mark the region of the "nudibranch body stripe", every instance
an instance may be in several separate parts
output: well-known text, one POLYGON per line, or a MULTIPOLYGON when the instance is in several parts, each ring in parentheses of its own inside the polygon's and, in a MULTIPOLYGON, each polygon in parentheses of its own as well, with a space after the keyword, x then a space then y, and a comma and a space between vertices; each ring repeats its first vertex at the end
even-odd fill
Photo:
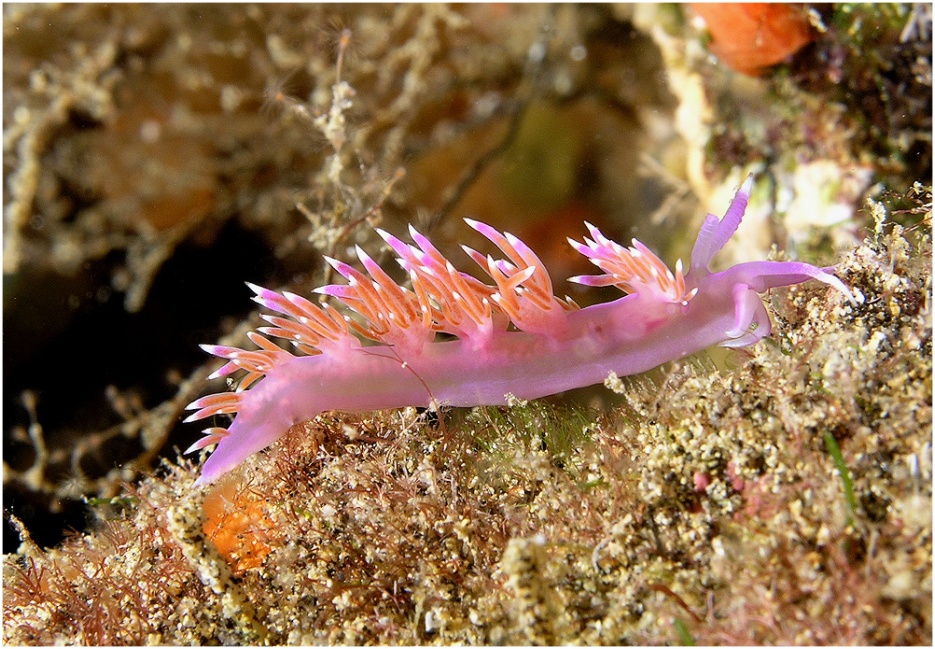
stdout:
POLYGON ((377 231, 398 256, 398 262, 409 275, 412 289, 399 286, 361 249, 356 250, 365 273, 335 259, 326 260, 348 283, 318 288, 358 315, 344 316, 330 304, 319 305, 290 292, 280 293, 250 284, 256 302, 278 315, 263 315, 269 326, 247 335, 258 348, 252 351, 206 344, 203 349, 228 361, 212 378, 245 371, 236 391, 205 396, 187 407, 196 410, 186 421, 234 414, 228 427, 211 427, 187 452, 218 445, 205 463, 199 483, 208 484, 278 439, 292 426, 328 410, 356 412, 410 406, 505 405, 508 394, 527 400, 602 382, 611 371, 621 376, 639 373, 714 345, 740 347, 755 343, 770 333, 770 321, 759 293, 813 279, 829 284, 853 301, 848 288, 836 277, 818 267, 798 262, 747 262, 717 273, 709 270, 710 261, 734 234, 743 216, 752 184, 750 176, 737 193, 723 219, 708 214, 699 233, 686 275, 679 260, 674 273, 640 241, 627 248, 609 240, 590 223, 584 242, 568 241, 604 273, 570 278, 589 286, 615 285, 628 294, 614 301, 580 308, 571 299, 553 296, 551 280, 539 258, 518 238, 471 219, 466 222, 500 248, 507 259, 496 259, 465 247, 465 252, 494 280, 492 286, 458 270, 423 236, 410 227, 412 246, 383 231, 377 231), (297 356, 275 345, 267 336, 289 340, 299 352, 297 356), (458 337, 454 340, 434 340, 439 331, 458 337))

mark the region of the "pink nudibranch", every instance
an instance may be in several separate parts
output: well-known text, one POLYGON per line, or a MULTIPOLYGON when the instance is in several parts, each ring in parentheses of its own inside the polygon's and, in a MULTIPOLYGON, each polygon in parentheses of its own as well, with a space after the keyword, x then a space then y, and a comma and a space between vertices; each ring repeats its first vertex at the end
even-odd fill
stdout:
POLYGON ((591 238, 568 242, 604 272, 570 279, 589 286, 615 285, 628 294, 614 301, 580 308, 573 301, 553 296, 551 279, 536 255, 518 238, 471 219, 466 223, 496 244, 508 259, 495 259, 465 247, 465 251, 495 282, 492 286, 454 268, 426 238, 410 227, 414 246, 378 229, 410 277, 412 289, 399 286, 361 249, 356 250, 366 274, 345 263, 326 259, 349 283, 323 287, 316 292, 335 298, 358 316, 349 318, 329 304, 317 304, 290 292, 278 293, 249 283, 256 302, 279 315, 262 315, 269 325, 247 335, 258 350, 204 344, 205 351, 229 361, 210 378, 246 371, 235 392, 208 395, 187 406, 197 411, 185 421, 235 413, 228 427, 211 427, 186 453, 218 444, 205 463, 198 484, 209 484, 285 434, 291 426, 333 409, 354 412, 404 407, 504 405, 508 394, 530 400, 603 381, 612 371, 621 376, 639 373, 714 345, 740 347, 753 344, 768 335, 772 326, 759 293, 813 279, 829 284, 853 302, 849 289, 834 275, 807 263, 766 261, 742 263, 720 272, 710 272, 709 263, 736 231, 748 204, 752 175, 737 192, 722 220, 708 213, 692 250, 689 271, 684 274, 680 259, 674 273, 636 239, 628 249, 608 239, 588 223, 591 238), (268 336, 289 340, 302 355, 295 355, 272 343, 268 336), (457 339, 436 341, 436 333, 452 334, 457 339), (361 337, 377 344, 362 345, 361 337))

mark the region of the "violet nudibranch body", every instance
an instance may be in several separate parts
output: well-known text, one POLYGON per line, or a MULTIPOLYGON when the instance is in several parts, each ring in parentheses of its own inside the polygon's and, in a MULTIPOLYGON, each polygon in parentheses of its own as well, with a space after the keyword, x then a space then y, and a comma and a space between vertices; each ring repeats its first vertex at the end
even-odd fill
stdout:
POLYGON ((205 351, 229 361, 210 378, 246 371, 235 391, 209 395, 187 406, 195 411, 186 422, 221 415, 236 415, 228 427, 211 427, 187 452, 218 444, 205 463, 199 484, 212 482, 286 433, 290 427, 332 409, 354 412, 403 407, 504 405, 509 393, 521 399, 532 399, 602 382, 612 371, 621 376, 639 373, 714 345, 741 347, 755 343, 770 333, 771 323, 759 293, 815 278, 854 300, 846 285, 827 271, 805 263, 766 261, 742 263, 720 272, 710 272, 709 263, 735 232, 747 207, 753 176, 743 183, 722 219, 708 213, 692 250, 689 271, 683 274, 681 259, 672 273, 655 254, 634 239, 632 248, 616 244, 588 223, 591 238, 568 243, 595 264, 603 274, 572 277, 571 281, 590 286, 616 286, 628 294, 614 301, 580 308, 571 299, 554 297, 550 277, 537 256, 520 239, 469 219, 466 223, 492 241, 507 257, 499 260, 465 247, 466 253, 494 280, 492 286, 454 268, 426 238, 410 227, 414 246, 378 229, 410 277, 412 289, 399 286, 361 248, 356 251, 366 274, 345 263, 325 258, 348 283, 318 288, 317 292, 334 298, 358 315, 345 316, 329 303, 319 304, 289 292, 278 293, 249 283, 255 301, 276 314, 261 316, 271 325, 247 334, 258 350, 204 344, 205 351), (290 340, 298 356, 277 346, 268 337, 290 340), (456 339, 435 341, 437 333, 452 334, 456 339))

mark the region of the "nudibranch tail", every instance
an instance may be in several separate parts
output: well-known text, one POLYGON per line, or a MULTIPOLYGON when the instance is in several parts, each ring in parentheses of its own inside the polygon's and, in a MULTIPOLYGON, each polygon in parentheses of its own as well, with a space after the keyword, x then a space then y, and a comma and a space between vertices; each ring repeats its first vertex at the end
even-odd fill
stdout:
POLYGON ((211 425, 186 453, 217 445, 206 461, 198 485, 210 482, 285 434, 289 427, 329 410, 362 411, 409 406, 503 404, 508 392, 526 400, 601 382, 612 371, 621 376, 641 372, 715 344, 738 347, 754 344, 770 332, 770 319, 759 293, 813 279, 830 285, 854 301, 848 288, 827 270, 799 262, 748 262, 715 273, 708 268, 714 256, 734 234, 743 216, 753 184, 750 176, 737 192, 722 220, 710 214, 704 220, 693 248, 689 272, 684 274, 680 259, 671 271, 652 251, 635 239, 629 248, 612 241, 590 224, 582 243, 569 239, 569 244, 601 270, 600 274, 569 278, 586 286, 615 286, 628 295, 614 301, 581 308, 570 299, 554 296, 552 280, 540 258, 519 238, 468 218, 467 224, 494 244, 505 256, 499 259, 464 246, 464 251, 490 278, 489 284, 455 268, 427 238, 410 226, 411 245, 384 231, 377 230, 408 276, 410 287, 401 286, 361 248, 355 248, 360 268, 336 259, 325 259, 347 282, 315 289, 327 301, 315 302, 288 291, 278 292, 248 283, 254 301, 272 313, 261 315, 268 325, 247 334, 256 350, 220 345, 203 345, 207 352, 226 361, 210 378, 241 376, 234 391, 204 396, 186 407, 194 412, 185 421, 234 417, 227 427, 211 425), (273 339, 291 343, 291 352, 279 346, 273 339), (437 340, 437 333, 456 338, 437 340))

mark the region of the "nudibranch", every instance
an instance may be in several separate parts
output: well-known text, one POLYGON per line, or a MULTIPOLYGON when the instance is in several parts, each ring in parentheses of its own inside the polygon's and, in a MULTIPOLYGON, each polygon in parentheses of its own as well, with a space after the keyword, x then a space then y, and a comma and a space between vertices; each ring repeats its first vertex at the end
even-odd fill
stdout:
POLYGON ((186 407, 196 411, 184 421, 235 415, 227 427, 210 427, 186 453, 217 445, 204 464, 198 483, 209 484, 282 436, 293 426, 332 409, 353 412, 405 407, 504 405, 508 394, 528 400, 602 382, 612 372, 621 376, 639 373, 714 345, 741 347, 753 344, 769 334, 772 325, 759 293, 813 279, 828 284, 853 301, 847 286, 826 270, 805 263, 770 261, 741 263, 717 273, 708 268, 714 256, 735 233, 745 211, 752 186, 752 175, 736 193, 723 219, 707 214, 694 245, 687 274, 678 260, 674 273, 640 241, 627 248, 606 238, 595 226, 585 224, 591 236, 569 243, 603 272, 569 279, 587 286, 616 286, 627 294, 613 301, 580 308, 570 299, 553 296, 551 279, 537 256, 520 239, 472 219, 466 223, 499 247, 506 260, 463 248, 493 281, 493 286, 457 269, 422 235, 410 227, 412 246, 382 230, 376 230, 397 255, 412 288, 400 286, 359 246, 356 251, 364 272, 336 259, 325 259, 348 283, 321 287, 316 292, 335 299, 354 314, 345 314, 330 303, 316 303, 288 291, 277 292, 248 283, 255 301, 273 313, 261 316, 269 325, 247 334, 257 350, 203 344, 204 350, 227 361, 210 379, 243 372, 235 391, 204 396, 186 407), (289 340, 297 354, 283 349, 269 338, 289 340))

